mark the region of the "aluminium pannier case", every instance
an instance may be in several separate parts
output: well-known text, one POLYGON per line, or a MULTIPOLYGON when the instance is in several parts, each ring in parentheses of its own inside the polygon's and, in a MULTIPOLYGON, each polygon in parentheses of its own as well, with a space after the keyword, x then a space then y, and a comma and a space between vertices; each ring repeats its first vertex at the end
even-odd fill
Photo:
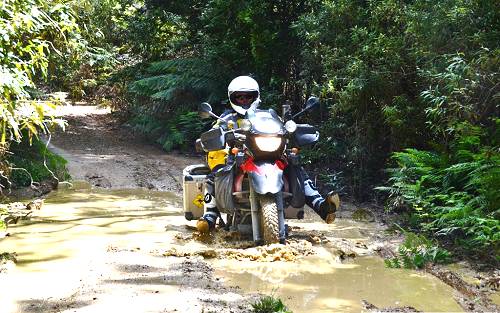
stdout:
POLYGON ((185 219, 190 220, 197 219, 203 216, 204 210, 204 188, 206 177, 210 172, 210 170, 205 164, 188 165, 183 171, 183 204, 185 219))

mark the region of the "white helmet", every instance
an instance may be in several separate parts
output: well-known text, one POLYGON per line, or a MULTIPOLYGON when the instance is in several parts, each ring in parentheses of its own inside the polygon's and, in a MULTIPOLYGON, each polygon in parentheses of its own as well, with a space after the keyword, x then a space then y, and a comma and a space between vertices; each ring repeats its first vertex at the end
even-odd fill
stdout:
POLYGON ((232 107, 236 112, 242 115, 245 115, 246 111, 251 108, 253 109, 257 108, 260 103, 260 95, 259 86, 257 82, 252 78, 248 76, 240 76, 233 79, 230 83, 228 87, 228 97, 232 107), (234 95, 240 92, 243 93, 251 93, 253 96, 253 102, 247 106, 243 106, 236 101, 234 95))

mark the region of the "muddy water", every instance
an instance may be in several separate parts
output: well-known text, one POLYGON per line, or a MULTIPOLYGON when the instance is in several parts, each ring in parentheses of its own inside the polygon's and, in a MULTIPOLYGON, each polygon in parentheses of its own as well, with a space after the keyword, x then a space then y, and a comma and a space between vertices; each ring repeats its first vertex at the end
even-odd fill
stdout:
MULTIPOLYGON (((181 234, 187 239, 191 236, 181 212, 181 199, 170 193, 141 190, 94 190, 85 184, 77 184, 71 189, 62 189, 51 194, 33 219, 8 228, 12 236, 0 242, 0 251, 16 252, 19 263, 2 280, 0 287, 1 312, 16 312, 17 303, 32 298, 59 299, 71 296, 81 284, 83 276, 88 275, 89 264, 98 263, 103 251, 111 249, 124 249, 161 252, 175 247, 193 250, 211 248, 220 248, 190 240, 179 242, 177 234, 181 234)), ((209 262, 216 268, 215 276, 221 278, 229 285, 240 286, 243 291, 273 294, 280 297, 295 312, 329 312, 333 311, 356 312, 361 311, 361 299, 366 300, 378 306, 402 306, 409 305, 425 311, 461 311, 460 307, 453 301, 451 289, 433 277, 410 271, 385 269, 382 260, 372 257, 359 257, 346 263, 340 263, 331 245, 314 245, 312 255, 301 257, 293 262, 253 262, 248 260, 214 259, 209 262)), ((363 241, 360 225, 349 221, 340 221, 333 226, 317 223, 299 224, 302 230, 350 240, 363 241)))
POLYGON ((374 256, 370 256, 370 252, 362 249, 356 249, 357 258, 351 258, 341 262, 338 257, 339 251, 369 244, 365 235, 381 230, 373 223, 361 223, 347 219, 338 219, 332 226, 321 223, 315 215, 306 215, 305 220, 291 223, 292 228, 297 229, 290 235, 300 237, 301 232, 314 235, 322 234, 322 243, 314 246, 315 253, 292 262, 261 263, 257 262, 240 262, 233 260, 215 260, 214 265, 217 269, 216 274, 223 278, 226 284, 240 287, 246 292, 257 292, 278 296, 294 313, 307 312, 362 312, 362 299, 380 307, 394 307, 411 306, 424 312, 464 312, 452 297, 453 289, 431 275, 404 269, 387 269, 382 259, 374 256))
POLYGON ((76 183, 71 190, 61 189, 50 194, 41 210, 36 212, 34 218, 9 227, 10 237, 0 241, 0 251, 16 252, 18 261, 17 266, 6 275, 2 275, 2 282, 0 286, 0 312, 17 312, 17 304, 27 299, 57 299, 71 296, 85 276, 90 276, 88 269, 92 263, 98 264, 103 252, 116 246, 126 249, 153 249, 168 245, 173 236, 169 236, 165 229, 167 224, 172 228, 184 228, 185 220, 180 214, 181 203, 176 195, 165 192, 156 192, 145 190, 125 190, 107 191, 91 190, 87 183, 76 183))
POLYGON ((296 263, 282 264, 244 264, 232 261, 218 262, 217 267, 222 269, 216 272, 224 278, 227 284, 240 286, 244 291, 272 294, 282 299, 289 308, 295 313, 306 312, 358 312, 362 310, 361 301, 365 300, 379 307, 390 307, 411 306, 426 312, 459 312, 463 311, 451 296, 453 292, 450 288, 431 276, 406 270, 390 270, 385 268, 382 260, 374 257, 363 257, 347 264, 340 264, 325 257, 305 257, 296 263))
POLYGON ((102 190, 91 190, 89 185, 85 183, 76 183, 71 190, 59 190, 51 193, 44 203, 43 209, 36 212, 35 217, 28 221, 9 227, 10 237, 0 243, 1 251, 16 251, 18 260, 17 267, 25 271, 35 272, 57 265, 58 262, 83 256, 92 256, 89 251, 95 251, 97 247, 106 246, 112 243, 126 242, 132 246, 134 241, 144 246, 145 239, 151 239, 150 245, 165 244, 165 223, 153 221, 168 219, 172 226, 182 227, 185 221, 179 216, 181 203, 175 195, 167 192, 157 192, 139 189, 106 191, 102 190))

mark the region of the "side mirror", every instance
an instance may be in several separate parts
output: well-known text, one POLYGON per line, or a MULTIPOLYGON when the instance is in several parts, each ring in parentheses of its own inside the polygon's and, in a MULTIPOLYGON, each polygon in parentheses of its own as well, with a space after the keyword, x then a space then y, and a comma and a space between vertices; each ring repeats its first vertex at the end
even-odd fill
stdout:
POLYGON ((310 97, 309 97, 305 104, 305 106, 304 110, 307 111, 315 108, 320 105, 319 98, 312 96, 310 97))
POLYGON ((212 110, 212 108, 210 104, 206 102, 202 102, 204 103, 199 104, 198 108, 199 116, 204 119, 211 117, 213 115, 212 110))
POLYGON ((319 106, 320 102, 319 103, 319 98, 311 96, 312 97, 309 97, 305 104, 305 108, 296 114, 291 118, 294 119, 300 116, 306 112, 315 108, 319 106))

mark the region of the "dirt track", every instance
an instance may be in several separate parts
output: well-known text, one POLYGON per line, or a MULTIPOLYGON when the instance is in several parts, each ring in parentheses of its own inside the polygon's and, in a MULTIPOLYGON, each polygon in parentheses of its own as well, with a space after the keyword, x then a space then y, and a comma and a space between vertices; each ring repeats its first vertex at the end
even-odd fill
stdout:
POLYGON ((74 180, 86 180, 94 186, 106 188, 145 188, 163 191, 170 191, 178 194, 182 193, 181 178, 182 169, 187 165, 202 162, 201 158, 196 158, 181 154, 167 153, 159 148, 147 142, 145 138, 130 128, 122 127, 107 109, 99 109, 94 106, 67 106, 61 108, 61 113, 68 122, 68 126, 65 132, 57 132, 51 139, 52 149, 69 161, 68 168, 74 180))
MULTIPOLYGON (((292 226, 293 234, 289 239, 287 246, 248 249, 248 244, 231 244, 223 237, 231 234, 218 233, 219 238, 209 246, 196 243, 197 239, 179 212, 170 226, 175 232, 160 231, 163 242, 175 242, 174 248, 163 249, 144 241, 137 248, 129 245, 111 244, 105 247, 97 258, 87 258, 78 267, 79 283, 72 287, 71 296, 49 296, 30 299, 19 303, 19 307, 9 312, 231 312, 238 313, 250 311, 250 304, 258 298, 258 294, 244 294, 238 287, 229 287, 213 275, 214 269, 206 259, 267 260, 276 258, 293 262, 298 258, 317 252, 317 247, 328 248, 339 262, 360 255, 373 255, 382 247, 395 247, 400 243, 401 237, 391 237, 383 233, 384 226, 379 223, 381 216, 370 215, 364 219, 369 223, 355 225, 363 239, 346 239, 342 231, 329 229, 309 210, 305 216, 313 221, 311 226, 292 226), (363 229, 360 225, 372 225, 363 229)), ((168 154, 151 144, 130 129, 119 124, 109 111, 90 106, 66 106, 62 113, 69 123, 66 132, 57 132, 51 139, 51 148, 68 160, 68 168, 74 180, 85 180, 95 187, 111 190, 127 188, 166 191, 181 195, 181 171, 186 165, 202 162, 201 158, 172 153, 168 154)), ((339 217, 350 220, 357 207, 344 205, 339 217)), ((173 220, 157 220, 154 225, 162 227, 173 220)))

